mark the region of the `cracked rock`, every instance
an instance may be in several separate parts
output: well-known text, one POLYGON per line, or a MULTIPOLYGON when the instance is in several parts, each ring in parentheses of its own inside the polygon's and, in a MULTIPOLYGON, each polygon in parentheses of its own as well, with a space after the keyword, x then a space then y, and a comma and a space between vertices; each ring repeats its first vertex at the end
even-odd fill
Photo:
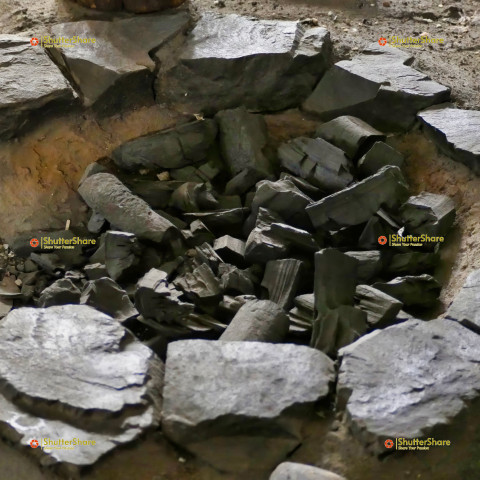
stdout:
POLYGON ((394 166, 387 166, 374 175, 353 185, 309 205, 306 209, 314 228, 326 228, 335 229, 345 226, 357 225, 367 221, 382 207, 389 209, 397 209, 408 197, 408 186, 399 168, 394 166))
POLYGON ((151 51, 161 48, 168 48, 169 42, 186 31, 191 20, 186 12, 176 12, 159 16, 137 17, 104 21, 100 20, 63 23, 51 26, 50 31, 53 36, 69 38, 80 35, 85 38, 95 39, 95 43, 85 43, 69 48, 49 48, 48 51, 59 66, 73 83, 80 94, 85 105, 89 106, 108 95, 110 100, 115 98, 115 105, 121 99, 122 104, 132 105, 141 90, 148 99, 152 97, 151 88, 155 67, 155 63, 150 56, 151 51))
POLYGON ((281 260, 274 260, 270 261, 266 264, 265 273, 262 281, 261 286, 267 289, 270 300, 276 303, 282 308, 286 310, 290 308, 297 292, 303 271, 304 262, 293 259, 283 259, 281 260))
POLYGON ((137 270, 142 249, 135 235, 130 233, 110 230, 105 233, 105 264, 109 277, 116 281, 130 276, 137 270))
POLYGON ((244 241, 240 240, 229 235, 226 235, 216 239, 214 243, 214 249, 217 254, 221 257, 224 262, 230 263, 241 266, 245 263, 245 251, 246 245, 244 241))
POLYGON ((205 160, 207 154, 217 135, 217 127, 215 121, 207 119, 186 124, 133 139, 116 148, 112 153, 112 158, 117 166, 128 171, 136 170, 142 168, 157 170, 162 169, 179 168, 205 160))
POLYGON ((352 115, 360 118, 369 124, 384 131, 395 130, 407 130, 415 121, 417 112, 428 107, 449 100, 450 89, 433 81, 426 75, 408 66, 414 58, 397 48, 372 44, 362 53, 349 60, 344 60, 337 63, 324 75, 312 94, 304 103, 304 109, 317 114, 327 120, 343 115, 352 115))
POLYGON ((198 300, 203 301, 212 302, 220 299, 223 292, 219 281, 215 276, 211 268, 207 264, 203 263, 194 269, 192 273, 188 272, 174 280, 174 285, 182 290, 186 295, 194 301, 198 300))
POLYGON ((333 362, 321 352, 300 345, 256 342, 219 342, 199 340, 173 342, 168 347, 164 393, 163 431, 168 438, 220 469, 228 472, 254 469, 271 470, 301 442, 301 415, 309 413, 314 402, 326 396, 329 391, 329 385, 334 379, 333 362), (289 412, 297 412, 293 418, 289 412))
POLYGON ((14 443, 27 447, 32 438, 71 439, 94 440, 96 445, 78 446, 72 449, 39 449, 33 453, 43 466, 62 464, 72 468, 93 465, 106 453, 137 438, 147 430, 158 426, 160 414, 160 392, 162 388, 163 364, 153 352, 129 334, 116 320, 88 306, 80 305, 70 305, 45 308, 20 308, 13 311, 3 319, 0 325, 0 376, 2 385, 9 385, 8 392, 3 386, 0 390, 0 425, 14 443), (14 393, 15 403, 10 400, 14 393))
POLYGON ((110 223, 123 231, 133 233, 138 237, 160 243, 165 242, 180 235, 179 230, 170 222, 153 211, 146 202, 132 194, 128 188, 113 175, 105 173, 98 173, 87 178, 79 188, 79 193, 85 201, 92 209, 105 217, 110 223))
POLYGON ((447 425, 473 401, 478 398, 480 387, 480 375, 478 364, 480 345, 478 334, 451 320, 439 319, 426 322, 414 319, 382 330, 376 330, 340 351, 341 362, 337 390, 337 409, 346 409, 350 426, 356 437, 376 453, 385 453, 384 441, 388 438, 426 438, 433 429, 447 425))
POLYGON ((334 119, 318 127, 315 133, 316 136, 320 137, 341 149, 347 154, 350 159, 354 159, 360 154, 367 151, 370 146, 376 141, 385 139, 385 135, 381 132, 372 127, 367 123, 360 119, 352 116, 345 115, 334 119))
POLYGON ((353 177, 350 172, 351 168, 351 164, 343 151, 330 143, 320 138, 311 138, 299 137, 287 143, 282 144, 278 150, 278 155, 281 161, 282 166, 308 182, 326 192, 334 192, 344 188, 353 181, 353 177))
POLYGON ((220 282, 222 289, 226 292, 235 292, 247 295, 253 295, 255 292, 255 288, 253 276, 248 270, 241 270, 233 265, 225 264, 219 264, 219 270, 220 282))
POLYGON ((422 122, 427 133, 431 136, 438 147, 446 154, 458 161, 463 163, 472 169, 477 175, 480 175, 480 140, 478 133, 480 126, 480 111, 457 109, 448 104, 446 105, 433 108, 420 112, 418 115, 422 122))
POLYGON ((458 321, 463 325, 479 333, 480 333, 480 270, 476 270, 470 274, 462 288, 446 312, 446 317, 458 321))
POLYGON ((274 343, 283 341, 288 332, 289 326, 289 320, 287 315, 281 307, 272 301, 266 300, 254 300, 246 303, 241 307, 225 331, 219 339, 223 341, 251 341, 270 342, 274 343))
POLYGON ((422 192, 420 195, 410 197, 406 203, 401 208, 401 212, 402 218, 405 222, 408 232, 420 235, 425 234, 432 236, 445 236, 451 228, 455 219, 455 205, 452 199, 446 195, 442 195, 425 192, 422 192))
POLYGON ((24 37, 17 35, 0 35, 0 102, 2 114, 0 121, 0 138, 8 139, 16 135, 25 122, 31 119, 32 114, 40 109, 62 103, 69 104, 74 101, 74 93, 70 85, 40 46, 33 47, 30 43, 31 37, 24 37))
POLYGON ((290 21, 264 20, 230 14, 205 13, 200 19, 187 39, 177 65, 165 73, 161 70, 155 88, 160 99, 174 104, 191 113, 202 112, 208 114, 242 105, 252 111, 274 111, 296 106, 308 96, 326 69, 331 57, 331 44, 328 30, 319 27, 307 28, 299 22, 290 21))
POLYGON ((122 323, 134 317, 138 316, 138 312, 130 300, 126 291, 122 289, 112 279, 104 277, 99 279, 88 282, 81 296, 80 301, 81 304, 88 305, 96 309, 109 315, 122 323))

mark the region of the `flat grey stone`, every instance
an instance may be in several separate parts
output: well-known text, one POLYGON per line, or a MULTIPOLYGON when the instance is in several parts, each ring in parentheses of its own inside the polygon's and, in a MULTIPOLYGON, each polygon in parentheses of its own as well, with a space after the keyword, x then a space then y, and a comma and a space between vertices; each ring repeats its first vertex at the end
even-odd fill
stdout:
POLYGON ((160 243, 172 239, 172 235, 178 237, 181 232, 169 221, 154 212, 146 202, 132 194, 128 188, 113 175, 106 173, 98 173, 85 179, 78 191, 90 208, 104 216, 110 223, 123 231, 133 233, 138 237, 160 243))
POLYGON ((219 340, 224 341, 249 341, 270 342, 274 343, 283 341, 288 332, 289 326, 289 321, 288 317, 282 308, 275 303, 269 300, 255 300, 253 301, 248 301, 240 308, 231 322, 219 340))
POLYGON ((44 466, 61 463, 71 467, 83 467, 92 465, 104 454, 140 436, 145 431, 158 425, 161 405, 160 392, 162 387, 163 365, 153 352, 134 338, 114 319, 87 306, 70 305, 45 308, 20 308, 11 312, 0 324, 0 375, 2 387, 0 391, 0 423, 4 436, 7 431, 9 440, 28 448, 44 466), (97 444, 66 449, 31 449, 28 444, 33 438, 41 442, 43 438, 93 440, 97 444))
POLYGON ((152 98, 152 94, 147 87, 153 83, 155 63, 150 54, 160 48, 168 48, 169 42, 184 33, 189 25, 191 19, 185 11, 173 13, 147 17, 143 16, 107 21, 93 20, 65 23, 53 25, 50 29, 52 36, 69 38, 79 36, 85 38, 96 39, 95 43, 75 44, 70 48, 50 48, 49 52, 58 64, 73 81, 86 106, 92 105, 108 92, 117 99, 121 98, 123 102, 136 93, 136 87, 143 87, 143 95, 152 98))
POLYGON ((455 205, 452 199, 445 195, 435 194, 427 192, 423 192, 420 194, 409 198, 401 208, 400 212, 409 233, 420 235, 425 234, 432 236, 445 236, 451 228, 455 220, 455 205))
POLYGON ((112 152, 112 157, 116 165, 124 170, 131 171, 145 168, 154 170, 169 169, 175 169, 190 165, 205 160, 208 150, 216 138, 217 128, 215 121, 208 119, 189 123, 136 138, 121 145, 112 152))
POLYGON ((269 478, 269 480, 346 480, 346 479, 332 472, 312 466, 298 463, 288 462, 284 462, 277 467, 269 478))
POLYGON ((367 123, 360 119, 352 116, 344 115, 323 124, 316 130, 315 135, 340 148, 352 159, 356 158, 359 153, 364 152, 376 141, 385 139, 385 135, 371 126, 367 123))
POLYGON ((348 159, 345 155, 344 151, 321 138, 310 138, 300 137, 281 145, 278 150, 278 155, 283 167, 317 187, 326 192, 334 192, 344 188, 353 181, 353 177, 351 173, 352 166, 348 159))
POLYGON ((62 103, 69 104, 75 99, 74 91, 56 66, 49 58, 41 46, 32 46, 30 42, 31 36, 27 37, 16 35, 8 35, 2 34, 0 38, 0 138, 7 139, 15 136, 22 125, 37 111, 51 105, 62 103))
POLYGON ((362 177, 367 177, 375 174, 382 168, 389 165, 397 166, 397 167, 402 168, 404 163, 404 157, 396 150, 382 141, 378 141, 358 160, 357 167, 358 171, 362 177))
POLYGON ((362 53, 349 60, 344 60, 337 63, 324 75, 312 94, 304 103, 304 109, 317 114, 326 119, 331 119, 341 115, 352 115, 360 118, 375 127, 383 131, 408 129, 415 121, 417 112, 432 105, 447 101, 450 94, 450 89, 433 81, 426 75, 408 66, 412 59, 409 55, 395 48, 387 46, 383 47, 373 44, 362 53))
POLYGON ((236 109, 226 110, 217 113, 215 117, 219 125, 220 137, 220 143, 222 155, 232 176, 237 175, 245 169, 255 169, 268 175, 272 173, 272 168, 268 159, 265 155, 264 150, 268 140, 266 124, 262 116, 249 113, 244 106, 236 109))
POLYGON ((345 189, 330 195, 310 205, 306 209, 314 228, 327 228, 334 229, 346 226, 358 225, 367 221, 382 207, 389 209, 397 209, 408 197, 408 186, 399 167, 389 166, 383 168, 376 174, 345 189))
POLYGON ((309 412, 313 402, 325 397, 334 378, 333 362, 323 353, 304 346, 289 344, 277 344, 258 342, 236 342, 189 340, 171 343, 168 348, 164 392, 163 431, 168 438, 220 469, 228 472, 255 469, 273 469, 301 440, 299 421, 300 415, 309 412), (296 414, 294 420, 289 414, 294 410, 296 414))
POLYGON ((446 317, 458 321, 463 325, 479 333, 480 333, 480 270, 476 270, 469 274, 465 283, 460 291, 451 304, 446 313, 446 317))
POLYGON ((340 351, 341 362, 337 390, 337 407, 341 410, 346 409, 348 421, 355 436, 376 453, 383 453, 387 451, 383 443, 388 438, 404 437, 408 438, 427 437, 432 430, 452 423, 453 419, 467 408, 480 394, 480 372, 478 365, 480 346, 478 334, 451 320, 439 319, 426 322, 414 319, 382 330, 376 330, 340 351))
POLYGON ((473 170, 478 175, 480 175, 480 111, 476 110, 467 110, 457 109, 447 105, 422 111, 418 115, 422 122, 427 133, 431 136, 438 147, 446 154, 458 161, 463 163, 473 170))
POLYGON ((225 15, 210 12, 203 15, 187 39, 177 65, 165 73, 161 70, 156 85, 156 92, 161 101, 169 101, 180 106, 183 111, 210 113, 243 105, 251 111, 274 111, 296 106, 308 96, 326 69, 331 57, 331 44, 328 32, 323 27, 307 28, 298 21, 263 20, 231 14, 225 15))

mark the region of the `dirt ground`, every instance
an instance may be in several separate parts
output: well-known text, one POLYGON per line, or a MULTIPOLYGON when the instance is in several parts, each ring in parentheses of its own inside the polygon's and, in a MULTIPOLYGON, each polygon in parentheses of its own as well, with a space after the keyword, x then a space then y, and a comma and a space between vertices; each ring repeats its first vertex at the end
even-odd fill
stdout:
MULTIPOLYGON (((214 0, 191 0, 188 7, 198 13, 208 10, 246 14, 268 18, 291 19, 315 18, 331 32, 337 59, 349 58, 366 45, 382 36, 417 36, 425 32, 431 37, 445 38, 445 45, 412 50, 416 66, 437 81, 451 87, 456 104, 464 108, 480 108, 480 2, 476 0, 453 1, 399 0, 382 1, 344 0, 224 0, 224 7, 214 0)), ((74 189, 84 167, 127 139, 172 125, 180 116, 157 106, 151 106, 99 121, 89 114, 59 118, 38 126, 19 141, 0 144, 0 237, 9 240, 19 231, 45 227, 61 228, 68 218, 77 223, 85 219, 85 210, 74 189)), ((440 274, 445 281, 441 299, 445 308, 458 291, 470 270, 480 267, 480 180, 461 165, 439 154, 431 143, 418 131, 396 139, 396 145, 407 157, 406 172, 414 193, 424 190, 451 195, 457 204, 457 227, 443 250, 444 261, 440 274)), ((480 476, 479 470, 469 465, 480 453, 468 449, 474 433, 465 428, 464 436, 450 452, 435 451, 430 454, 411 456, 407 461, 394 457, 381 461, 368 456, 340 425, 325 439, 316 436, 314 426, 307 443, 296 453, 295 460, 314 462, 348 476, 349 480, 477 480, 480 476)), ((230 476, 222 475, 188 457, 179 461, 182 455, 159 438, 133 446, 106 460, 84 480, 237 480, 230 476)), ((84 10, 67 0, 0 0, 0 33, 24 33, 37 36, 48 32, 48 26, 54 23, 87 18, 102 18, 104 14, 84 10)), ((0 443, 0 479, 49 480, 55 478, 49 473, 42 473, 21 453, 0 443)), ((297 111, 268 117, 269 132, 278 140, 293 137, 312 129, 312 123, 297 111)))

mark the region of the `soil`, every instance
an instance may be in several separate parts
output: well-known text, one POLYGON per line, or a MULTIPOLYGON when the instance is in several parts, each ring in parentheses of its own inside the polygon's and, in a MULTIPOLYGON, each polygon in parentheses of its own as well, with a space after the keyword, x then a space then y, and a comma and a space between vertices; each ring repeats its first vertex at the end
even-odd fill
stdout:
MULTIPOLYGON (((207 10, 282 19, 308 19, 330 30, 337 60, 351 57, 369 43, 380 38, 417 36, 426 32, 431 37, 444 38, 446 43, 412 50, 414 65, 442 84, 450 86, 455 103, 463 108, 480 109, 480 86, 478 79, 480 60, 480 5, 477 0, 404 0, 376 1, 350 0, 224 0, 224 6, 213 0, 191 0, 187 7, 198 13, 207 10)), ((13 142, 0 144, 0 237, 9 242, 18 232, 41 228, 62 228, 69 218, 75 225, 85 220, 86 210, 75 191, 77 183, 86 165, 109 153, 115 146, 131 138, 172 125, 183 118, 177 113, 155 104, 113 117, 100 120, 88 112, 80 116, 71 114, 40 123, 24 136, 13 142)), ((465 420, 446 433, 444 438, 455 438, 456 442, 450 450, 438 449, 404 457, 395 455, 380 459, 369 456, 349 434, 343 422, 334 421, 328 435, 324 438, 324 423, 310 424, 307 439, 292 459, 319 465, 345 475, 351 480, 472 480, 480 478, 478 438, 473 430, 474 422, 465 420)), ((443 311, 463 284, 468 273, 480 265, 480 180, 465 167, 438 153, 434 145, 419 132, 415 131, 394 140, 396 147, 406 155, 406 173, 413 192, 429 191, 453 196, 457 206, 457 225, 442 251, 442 268, 436 273, 444 282, 441 298, 443 311)), ((237 480, 234 476, 221 474, 172 447, 159 435, 105 458, 99 466, 85 476, 85 480, 237 480)), ((0 0, 0 32, 38 36, 48 32, 48 26, 59 22, 102 17, 107 15, 84 9, 67 0, 0 0)), ((24 453, 0 443, 0 477, 19 480, 52 480, 56 478, 52 472, 41 472, 24 453)), ((267 116, 268 127, 275 142, 314 131, 315 123, 297 111, 267 116)))

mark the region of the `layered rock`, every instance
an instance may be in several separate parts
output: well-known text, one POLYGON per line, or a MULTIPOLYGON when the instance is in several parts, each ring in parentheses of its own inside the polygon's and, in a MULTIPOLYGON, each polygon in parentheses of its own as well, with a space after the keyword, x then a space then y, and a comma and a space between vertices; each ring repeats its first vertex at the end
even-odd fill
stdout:
POLYGON ((330 60, 331 46, 328 32, 320 27, 306 28, 299 22, 271 20, 263 20, 235 15, 224 15, 206 12, 201 18, 187 39, 177 65, 166 72, 160 72, 156 86, 157 95, 160 99, 169 101, 192 113, 203 112, 209 114, 225 109, 243 105, 250 110, 259 111, 280 110, 297 105, 309 95, 327 67, 330 60))

